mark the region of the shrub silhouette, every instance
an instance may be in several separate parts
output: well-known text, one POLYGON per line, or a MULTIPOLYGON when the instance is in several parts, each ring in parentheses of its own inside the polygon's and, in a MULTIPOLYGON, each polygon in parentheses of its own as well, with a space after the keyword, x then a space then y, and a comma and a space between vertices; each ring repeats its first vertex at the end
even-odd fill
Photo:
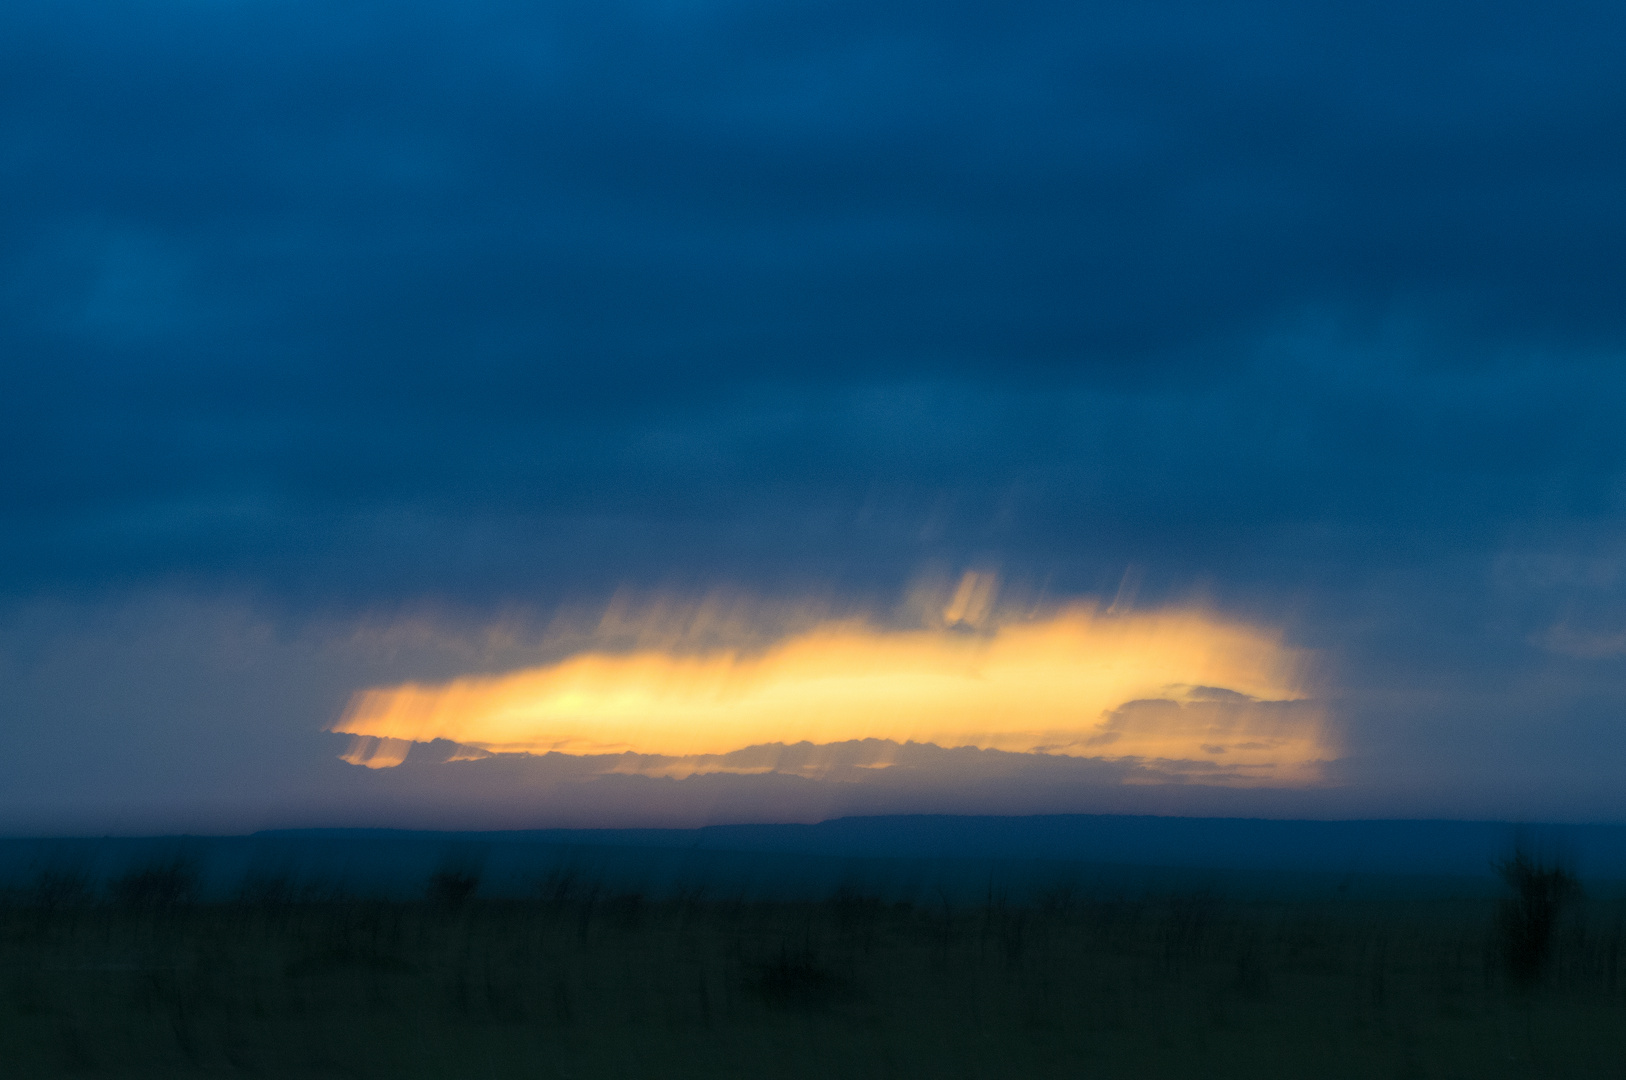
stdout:
POLYGON ((38 871, 26 896, 30 905, 42 911, 50 911, 87 906, 93 897, 91 878, 82 870, 71 867, 51 866, 38 871))
POLYGON ((844 980, 821 965, 810 952, 793 953, 783 949, 778 956, 759 968, 755 987, 762 998, 772 1005, 783 1007, 817 1007, 827 1004, 845 989, 844 980))
POLYGON ((193 860, 181 856, 136 866, 111 883, 110 892, 117 903, 129 908, 162 910, 183 906, 192 902, 196 897, 199 884, 199 869, 193 860))
POLYGON ((1548 960, 1558 919, 1563 909, 1579 892, 1578 882, 1572 873, 1561 865, 1542 862, 1521 847, 1509 858, 1493 865, 1515 895, 1503 900, 1498 907, 1497 928, 1502 957, 1511 981, 1522 990, 1528 990, 1539 982, 1548 960))
POLYGON ((275 871, 251 870, 242 880, 236 893, 237 902, 244 906, 266 909, 279 909, 287 907, 299 899, 299 890, 291 873, 275 871))
POLYGON ((426 900, 432 908, 447 913, 454 913, 464 907, 477 890, 480 883, 480 874, 471 867, 446 866, 436 871, 429 876, 426 886, 426 900))

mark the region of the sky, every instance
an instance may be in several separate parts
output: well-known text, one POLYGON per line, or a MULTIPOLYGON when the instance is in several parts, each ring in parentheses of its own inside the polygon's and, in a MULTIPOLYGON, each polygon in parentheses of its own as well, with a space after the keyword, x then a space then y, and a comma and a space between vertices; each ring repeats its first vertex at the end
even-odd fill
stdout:
POLYGON ((0 12, 0 831, 219 832, 297 825, 508 827, 814 820, 839 814, 1088 812, 1626 821, 1626 101, 1626 8, 1606 3, 856 2, 8 0, 0 12))

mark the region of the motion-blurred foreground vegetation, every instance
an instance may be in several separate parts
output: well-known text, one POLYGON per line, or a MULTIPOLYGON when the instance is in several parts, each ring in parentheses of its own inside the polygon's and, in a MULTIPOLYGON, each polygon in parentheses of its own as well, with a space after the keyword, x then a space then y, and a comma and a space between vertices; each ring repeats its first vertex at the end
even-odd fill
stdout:
POLYGON ((277 876, 249 879, 234 902, 195 903, 189 867, 179 862, 136 870, 101 891, 69 872, 45 872, 1 907, 0 1075, 23 1078, 61 1076, 171 1077, 204 1076, 451 1078, 588 1077, 1618 1077, 1626 1060, 1626 986, 1620 985, 1621 903, 1573 900, 1540 881, 1508 900, 1240 902, 1205 893, 1114 899, 1060 886, 1026 904, 891 903, 849 888, 820 903, 748 902, 694 892, 657 900, 555 875, 529 900, 477 900, 477 875, 451 868, 433 875, 420 902, 370 901, 312 894, 277 876))

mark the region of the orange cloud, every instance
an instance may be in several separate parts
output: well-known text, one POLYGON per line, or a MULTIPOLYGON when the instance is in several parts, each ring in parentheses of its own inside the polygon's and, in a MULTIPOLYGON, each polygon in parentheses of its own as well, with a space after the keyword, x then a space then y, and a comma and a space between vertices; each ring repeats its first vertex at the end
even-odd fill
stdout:
MULTIPOLYGON (((490 752, 644 755, 690 762, 661 767, 667 775, 707 770, 705 760, 768 744, 829 744, 869 739, 1084 757, 1182 760, 1244 782, 1299 783, 1315 780, 1320 763, 1337 755, 1325 716, 1305 690, 1306 655, 1284 646, 1279 634, 1195 610, 1110 614, 1082 604, 1038 618, 1000 622, 991 616, 991 583, 969 574, 943 610, 943 626, 893 631, 856 618, 823 621, 758 651, 718 648, 688 655, 668 647, 625 652, 585 651, 549 665, 505 674, 371 689, 356 695, 333 730, 371 739, 424 742, 439 738, 490 752)), ((381 743, 359 764, 396 764, 392 743, 381 743)))

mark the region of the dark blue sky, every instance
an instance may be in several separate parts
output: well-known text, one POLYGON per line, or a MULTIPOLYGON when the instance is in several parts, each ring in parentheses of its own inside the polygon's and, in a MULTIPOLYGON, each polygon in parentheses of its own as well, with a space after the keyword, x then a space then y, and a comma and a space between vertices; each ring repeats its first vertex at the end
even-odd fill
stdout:
POLYGON ((1062 595, 1111 594, 1133 566, 1146 606, 1195 595, 1320 652, 1348 750, 1335 791, 1299 797, 1295 812, 1626 818, 1626 364, 1626 9, 1607 3, 561 3, 9 2, 0 9, 0 550, 0 717, 15 755, 0 767, 0 817, 50 824, 70 806, 228 808, 247 785, 272 820, 333 751, 317 734, 357 685, 520 660, 469 646, 495 618, 543 623, 558 605, 599 603, 617 588, 891 596, 924 573, 983 566, 1062 595), (357 653, 354 632, 408 617, 435 623, 438 645, 357 653))

